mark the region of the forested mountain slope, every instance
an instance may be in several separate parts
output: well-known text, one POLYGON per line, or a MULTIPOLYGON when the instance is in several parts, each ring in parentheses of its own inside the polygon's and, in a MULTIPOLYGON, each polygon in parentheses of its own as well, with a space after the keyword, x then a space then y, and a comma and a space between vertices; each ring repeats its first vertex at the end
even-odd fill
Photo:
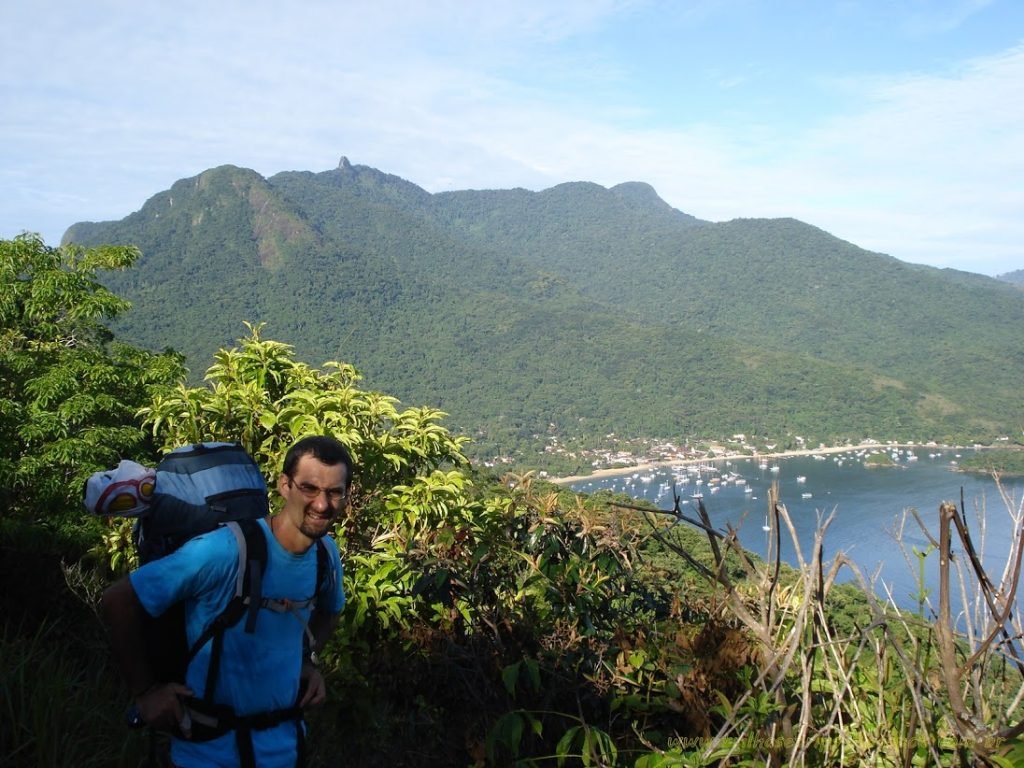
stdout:
POLYGON ((64 241, 135 243, 145 254, 131 273, 111 275, 109 283, 136 306, 116 330, 127 339, 156 349, 171 346, 187 354, 193 371, 204 370, 214 350, 244 334, 243 321, 266 322, 265 335, 294 345, 300 357, 315 365, 334 358, 352 362, 366 375, 366 386, 394 393, 410 402, 432 403, 452 414, 452 425, 475 435, 482 453, 513 450, 536 434, 623 434, 679 438, 744 432, 780 438, 796 433, 811 438, 984 439, 1021 430, 1024 406, 1017 393, 1024 369, 1024 294, 1007 284, 982 276, 915 266, 868 252, 794 219, 704 222, 670 207, 645 183, 622 184, 610 189, 581 181, 544 190, 463 191, 432 195, 406 180, 346 161, 324 173, 287 172, 266 179, 252 171, 226 166, 178 182, 120 222, 76 224, 64 241))
POLYGON ((1024 286, 1024 269, 1021 269, 1002 274, 998 276, 998 279, 1007 282, 1020 286, 1024 286))

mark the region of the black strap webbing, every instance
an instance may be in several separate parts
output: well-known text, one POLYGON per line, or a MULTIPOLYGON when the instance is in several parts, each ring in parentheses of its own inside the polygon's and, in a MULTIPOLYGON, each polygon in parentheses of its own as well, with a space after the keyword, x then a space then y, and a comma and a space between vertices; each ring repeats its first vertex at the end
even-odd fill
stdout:
POLYGON ((244 581, 242 600, 249 599, 248 614, 244 630, 249 633, 255 632, 256 621, 261 603, 263 594, 262 590, 264 570, 268 559, 268 554, 266 537, 258 521, 239 521, 239 525, 244 535, 247 550, 246 559, 246 573, 244 581))
POLYGON ((229 707, 194 698, 186 698, 186 705, 192 718, 192 739, 199 742, 207 741, 233 731, 239 753, 241 768, 256 768, 255 752, 252 740, 252 732, 269 729, 286 722, 293 722, 296 730, 296 766, 305 765, 305 730, 302 710, 297 706, 275 711, 244 716, 239 716, 229 707))

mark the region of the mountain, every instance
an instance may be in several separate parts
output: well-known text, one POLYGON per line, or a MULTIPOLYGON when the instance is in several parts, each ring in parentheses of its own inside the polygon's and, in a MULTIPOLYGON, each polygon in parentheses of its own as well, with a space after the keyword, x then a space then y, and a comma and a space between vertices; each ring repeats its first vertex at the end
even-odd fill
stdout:
POLYGON ((997 279, 1020 286, 1024 286, 1024 269, 1013 271, 999 275, 997 279))
POLYGON ((544 435, 596 437, 607 433, 679 439, 745 433, 784 439, 792 434, 823 441, 864 438, 980 440, 1019 432, 1024 416, 1018 385, 1024 373, 1024 294, 1010 285, 981 275, 910 265, 857 247, 794 219, 705 222, 670 207, 648 184, 633 182, 608 189, 588 182, 566 183, 537 193, 521 189, 430 193, 405 180, 343 159, 336 169, 320 173, 286 171, 266 179, 253 171, 226 165, 180 181, 119 222, 75 224, 64 242, 137 244, 144 255, 130 272, 110 276, 108 283, 135 307, 115 328, 120 337, 151 348, 173 347, 185 353, 197 377, 212 361, 212 352, 246 334, 242 321, 266 322, 264 336, 291 343, 303 361, 346 360, 363 372, 366 386, 394 394, 407 403, 435 405, 451 414, 450 425, 473 435, 482 453, 508 452, 544 435))

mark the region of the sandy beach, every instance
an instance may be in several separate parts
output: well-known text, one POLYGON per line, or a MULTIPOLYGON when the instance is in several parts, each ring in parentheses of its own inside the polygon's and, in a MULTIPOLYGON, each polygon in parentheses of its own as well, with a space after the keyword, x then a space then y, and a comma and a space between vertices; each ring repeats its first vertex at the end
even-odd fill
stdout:
POLYGON ((812 449, 801 449, 770 453, 744 454, 740 453, 717 455, 712 458, 678 459, 659 461, 648 461, 625 467, 619 467, 596 470, 589 474, 545 479, 550 482, 560 485, 567 485, 583 480, 619 476, 669 466, 682 466, 698 464, 710 464, 739 459, 769 459, 843 453, 851 451, 903 448, 922 448, 924 445, 910 444, 880 443, 875 442, 852 445, 836 446, 812 449))

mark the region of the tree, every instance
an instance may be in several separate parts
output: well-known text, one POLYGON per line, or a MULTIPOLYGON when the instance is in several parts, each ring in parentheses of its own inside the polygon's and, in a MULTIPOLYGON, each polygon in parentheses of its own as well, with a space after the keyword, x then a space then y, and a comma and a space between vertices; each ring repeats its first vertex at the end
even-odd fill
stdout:
POLYGON ((130 305, 97 282, 98 270, 128 268, 140 255, 135 247, 47 247, 38 235, 26 234, 0 242, 0 516, 63 520, 71 510, 80 511, 82 485, 91 472, 114 465, 120 457, 153 453, 135 413, 159 390, 184 375, 182 357, 172 352, 154 354, 114 341, 104 322, 126 312, 130 305))

